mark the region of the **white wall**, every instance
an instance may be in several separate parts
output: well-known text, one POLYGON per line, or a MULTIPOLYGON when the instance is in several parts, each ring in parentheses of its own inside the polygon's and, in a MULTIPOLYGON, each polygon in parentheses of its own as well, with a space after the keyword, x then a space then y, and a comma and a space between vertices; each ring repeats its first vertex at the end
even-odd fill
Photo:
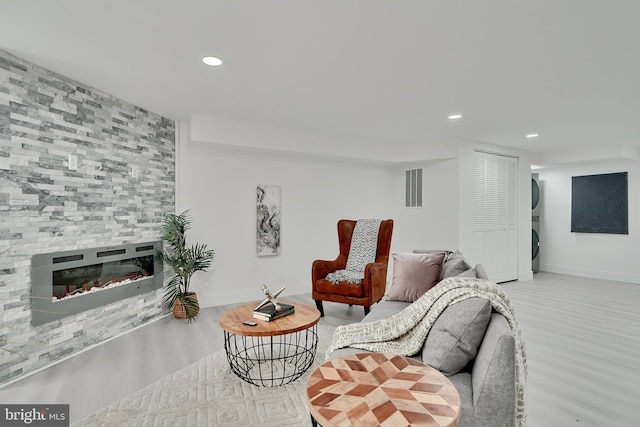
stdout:
POLYGON ((366 140, 354 137, 276 126, 231 120, 218 117, 198 116, 192 116, 190 122, 190 138, 195 141, 208 142, 219 145, 248 148, 255 150, 286 152, 334 158, 339 157, 359 161, 387 163, 391 157, 395 155, 394 147, 387 142, 366 140))
POLYGON ((397 238, 396 248, 398 252, 410 252, 415 249, 457 249, 459 244, 458 221, 458 189, 459 185, 458 174, 458 160, 454 158, 420 162, 407 165, 399 169, 396 189, 399 209, 395 231, 397 238), (419 208, 404 208, 405 184, 405 170, 422 168, 423 174, 423 206, 419 208))
POLYGON ((287 285, 286 294, 311 292, 310 278, 311 264, 314 259, 334 259, 338 254, 336 223, 340 218, 396 218, 397 207, 395 203, 397 174, 388 167, 344 160, 314 157, 307 155, 244 148, 241 140, 228 145, 216 135, 218 143, 192 141, 188 134, 188 124, 182 124, 179 141, 177 195, 179 211, 189 209, 195 221, 188 240, 207 244, 217 252, 210 272, 194 275, 194 287, 202 307, 261 299, 260 284, 267 284, 272 291, 287 285), (260 184, 281 186, 281 254, 273 257, 257 257, 255 252, 256 188, 260 184))
MULTIPOLYGON (((540 160, 526 151, 475 143, 387 146, 374 143, 374 150, 369 152, 365 141, 311 132, 207 118, 198 118, 191 123, 180 123, 177 147, 177 211, 189 209, 194 217, 194 227, 189 240, 206 243, 217 251, 212 270, 194 277, 194 285, 203 306, 216 305, 260 299, 260 284, 268 284, 272 290, 286 285, 289 294, 310 292, 310 263, 315 259, 333 259, 337 254, 336 221, 341 218, 391 218, 395 220, 392 252, 410 251, 417 248, 443 248, 460 249, 472 263, 477 263, 473 238, 473 149, 479 149, 519 157, 519 188, 518 279, 531 279, 531 237, 530 166, 540 160), (280 185, 282 192, 282 238, 281 255, 274 257, 256 257, 255 252, 255 187, 260 184, 280 185), (423 167, 423 209, 404 208, 404 170, 423 167), (335 156, 341 146, 347 147, 345 159, 335 156)), ((592 275, 590 271, 562 270, 574 274, 592 275)), ((607 270, 619 269, 615 263, 611 263, 607 270)))
POLYGON ((640 161, 636 160, 619 160, 543 169, 539 170, 541 190, 540 241, 540 270, 559 273, 621 281, 640 284, 640 263, 638 259, 640 252, 640 161), (628 172, 629 218, 629 235, 578 233, 571 233, 571 177, 575 176, 619 172, 628 172))

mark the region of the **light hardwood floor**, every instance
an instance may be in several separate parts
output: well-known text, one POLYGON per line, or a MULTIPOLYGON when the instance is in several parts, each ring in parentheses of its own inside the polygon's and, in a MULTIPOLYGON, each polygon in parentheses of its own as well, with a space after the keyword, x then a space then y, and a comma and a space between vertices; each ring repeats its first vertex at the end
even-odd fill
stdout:
MULTIPOLYGON (((532 280, 502 284, 514 305, 526 346, 528 361, 527 401, 530 426, 640 426, 640 285, 537 272, 532 280)), ((203 309, 197 321, 190 324, 166 317, 78 355, 29 377, 0 389, 0 403, 70 403, 72 423, 187 365, 223 348, 222 333, 218 323, 219 317, 230 305, 203 309)), ((333 326, 362 320, 363 308, 325 302, 325 317, 320 320, 333 326)), ((296 303, 313 304, 309 293, 286 298, 296 303)))

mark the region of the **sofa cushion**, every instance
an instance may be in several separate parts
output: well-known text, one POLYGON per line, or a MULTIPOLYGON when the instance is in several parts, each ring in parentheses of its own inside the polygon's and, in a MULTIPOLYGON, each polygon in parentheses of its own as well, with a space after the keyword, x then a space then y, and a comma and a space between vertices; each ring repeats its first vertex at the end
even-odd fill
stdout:
POLYGON ((489 300, 484 298, 470 298, 451 305, 446 308, 434 323, 426 339, 422 354, 423 362, 432 366, 446 375, 452 375, 464 369, 470 361, 474 359, 486 331, 491 315, 491 304, 489 300))
MULTIPOLYGON (((371 306, 371 310, 362 320, 362 322, 371 322, 389 318, 411 305, 409 302, 383 300, 371 306)), ((336 350, 330 354, 327 360, 345 356, 351 354, 366 352, 369 351, 350 347, 345 347, 336 350)), ((420 361, 420 353, 416 356, 410 356, 420 361)))
POLYGON ((489 278, 482 264, 476 264, 476 266, 457 275, 456 277, 476 278, 485 280, 489 280, 489 278))
POLYGON ((477 278, 477 274, 475 269, 473 268, 471 268, 455 276, 455 277, 470 278, 477 278))
POLYGON ((426 254, 404 253, 392 254, 394 259, 392 285, 388 295, 387 299, 393 301, 399 301, 414 302, 435 285, 439 280, 445 253, 426 254))
POLYGON ((472 375, 468 372, 461 372, 448 377, 458 392, 460 400, 460 415, 457 426, 476 426, 474 418, 473 394, 472 389, 472 375))
POLYGON ((377 303, 371 306, 371 310, 362 320, 362 322, 370 322, 389 318, 403 310, 411 305, 411 302, 397 301, 392 301, 384 299, 377 303))
POLYGON ((448 250, 421 249, 415 249, 414 251, 413 249, 413 253, 420 254, 427 254, 444 253, 445 255, 445 260, 447 255, 448 256, 453 253, 452 251, 448 250))

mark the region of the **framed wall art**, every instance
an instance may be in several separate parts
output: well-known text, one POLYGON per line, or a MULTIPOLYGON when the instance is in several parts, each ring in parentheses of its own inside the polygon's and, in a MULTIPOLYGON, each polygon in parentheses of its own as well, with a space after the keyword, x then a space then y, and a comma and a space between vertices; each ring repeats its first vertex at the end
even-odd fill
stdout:
POLYGON ((590 233, 623 234, 628 234, 628 179, 627 172, 613 173, 572 177, 571 218, 571 232, 590 233))
POLYGON ((274 256, 279 254, 280 250, 280 235, 281 219, 280 196, 280 187, 273 185, 257 185, 256 228, 256 248, 257 256, 274 256))

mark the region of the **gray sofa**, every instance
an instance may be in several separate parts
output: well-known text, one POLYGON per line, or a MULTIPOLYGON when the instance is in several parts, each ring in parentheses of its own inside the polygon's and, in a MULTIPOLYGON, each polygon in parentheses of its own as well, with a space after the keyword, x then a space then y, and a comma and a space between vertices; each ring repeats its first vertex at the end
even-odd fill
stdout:
MULTIPOLYGON (((448 306, 434 324, 424 345, 421 353, 411 356, 416 359, 435 367, 445 374, 457 389, 461 402, 461 412, 458 425, 462 427, 499 426, 512 427, 516 425, 516 383, 515 338, 505 318, 500 314, 492 310, 488 300, 477 298, 470 299, 448 306), (451 330, 459 329, 461 335, 477 334, 474 344, 464 343, 465 337, 454 337, 453 344, 459 346, 452 351, 446 348, 452 337, 451 330), (461 310, 476 310, 482 306, 477 322, 473 321, 465 326, 462 321, 461 310), (446 366, 457 357, 454 361, 459 367, 446 366), (436 328, 445 332, 437 338, 436 328), (479 327, 473 332, 475 322, 479 327), (447 354, 438 354, 441 349, 447 354)), ((361 322, 369 322, 388 318, 409 306, 410 302, 384 300, 371 307, 371 311, 361 322)), ((466 270, 462 271, 445 267, 448 262, 445 258, 441 278, 458 275, 488 279, 481 265, 472 268, 464 263, 466 270)), ((353 348, 344 348, 334 351, 329 357, 330 359, 346 355, 366 351, 353 348)))

